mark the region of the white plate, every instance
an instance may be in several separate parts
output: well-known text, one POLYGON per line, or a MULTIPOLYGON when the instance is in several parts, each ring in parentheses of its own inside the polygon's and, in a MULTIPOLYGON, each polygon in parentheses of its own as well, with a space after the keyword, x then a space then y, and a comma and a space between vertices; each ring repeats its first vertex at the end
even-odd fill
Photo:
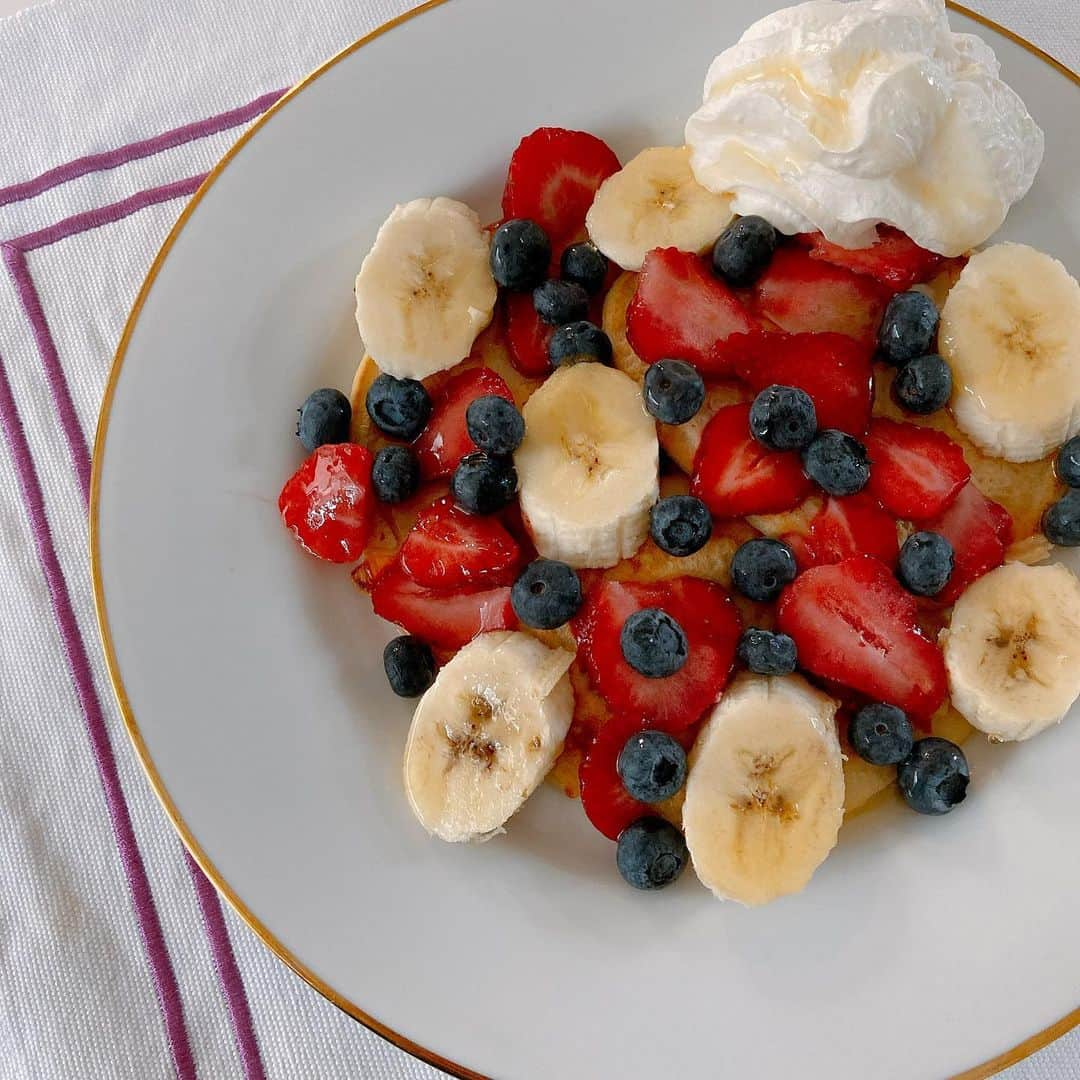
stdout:
MULTIPOLYGON (((296 406, 314 385, 347 386, 361 354, 352 318, 352 278, 380 222, 394 202, 441 192, 465 199, 493 219, 507 156, 522 134, 545 122, 584 128, 606 137, 621 155, 679 138, 711 57, 775 4, 768 0, 596 3, 459 0, 424 11, 331 65, 267 117, 207 185, 166 246, 116 364, 95 458, 95 573, 116 683, 139 751, 175 822, 212 878, 277 952, 349 1011, 431 1059, 499 1077, 697 1076, 940 1077, 1002 1054, 1078 1005, 1080 860, 1075 857, 1080 721, 1019 748, 970 747, 975 781, 963 809, 941 821, 889 810, 856 820, 804 895, 755 912, 713 902, 688 873, 675 889, 649 896, 627 890, 613 868, 613 846, 589 827, 577 804, 544 789, 497 842, 464 849, 428 840, 412 819, 399 786, 400 756, 410 709, 387 690, 379 654, 392 631, 375 619, 342 570, 304 558, 279 523, 275 496, 300 457, 292 431, 296 406)), ((1080 271, 1079 87, 1031 51, 982 27, 1048 137, 1047 161, 1033 194, 1014 212, 1004 233, 1046 249, 1080 271)), ((979 29, 954 11, 956 28, 979 29)))

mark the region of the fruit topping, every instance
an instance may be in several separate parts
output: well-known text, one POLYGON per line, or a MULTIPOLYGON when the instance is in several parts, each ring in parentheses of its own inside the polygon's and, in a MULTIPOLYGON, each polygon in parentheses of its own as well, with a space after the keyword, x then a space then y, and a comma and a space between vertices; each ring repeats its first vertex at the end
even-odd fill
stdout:
POLYGON ((484 515, 495 513, 510 504, 515 498, 518 485, 518 477, 512 461, 508 458, 491 455, 484 451, 475 451, 464 456, 455 469, 451 483, 451 491, 458 505, 471 513, 484 515))
POLYGON ((887 363, 900 367, 912 360, 931 352, 939 322, 939 312, 933 300, 920 291, 909 291, 896 294, 889 302, 884 314, 878 334, 878 349, 880 357, 887 363))
POLYGON ((906 539, 900 551, 897 569, 897 576, 902 585, 910 592, 920 596, 933 597, 941 593, 948 583, 954 570, 955 558, 952 544, 944 536, 930 531, 920 531, 913 534, 906 539))
POLYGON ((971 471, 964 458, 962 449, 944 433, 923 427, 884 419, 874 419, 865 443, 872 465, 868 491, 888 510, 899 518, 922 522, 939 516, 950 506, 971 476, 971 471))
POLYGON ((296 433, 305 449, 310 453, 324 444, 343 443, 349 441, 351 421, 351 405, 348 398, 335 388, 323 388, 312 392, 299 409, 296 433))
POLYGON ((1070 487, 1075 488, 1080 487, 1080 436, 1075 436, 1067 441, 1059 450, 1055 460, 1056 470, 1057 475, 1061 482, 1070 487))
POLYGON ((686 635, 681 626, 665 611, 655 608, 646 608, 634 612, 627 617, 620 632, 620 644, 623 658, 634 670, 650 679, 662 679, 676 674, 685 664, 688 658, 689 646, 686 635))
POLYGON ((564 625, 578 613, 583 601, 582 586, 577 573, 567 564, 554 560, 540 558, 528 565, 515 582, 512 589, 511 600, 515 612, 522 624, 535 629, 552 630, 564 625))
POLYGON ((616 715, 607 721, 598 731, 586 752, 579 769, 582 805, 587 817, 596 829, 611 840, 616 840, 624 829, 634 821, 653 812, 651 806, 636 799, 628 793, 617 770, 617 761, 628 740, 649 728, 649 721, 634 715, 616 715))
POLYGON ((747 628, 741 637, 738 648, 738 657, 750 671, 756 674, 771 676, 781 676, 791 674, 797 669, 797 650, 794 640, 788 635, 758 628, 747 628))
POLYGON ((819 432, 803 453, 802 460, 807 475, 830 495, 839 497, 854 495, 863 490, 870 478, 870 460, 865 446, 855 438, 839 430, 827 429, 819 432))
POLYGON ((938 411, 946 406, 951 398, 953 384, 951 370, 946 362, 940 355, 932 353, 909 360, 898 372, 892 387, 893 397, 903 410, 916 415, 928 415, 938 411))
POLYGON ((505 455, 513 453, 521 443, 525 431, 523 417, 512 402, 497 394, 489 394, 472 400, 466 411, 466 429, 470 439, 480 449, 494 455, 505 455))
POLYGON ((708 541, 712 534, 713 522, 707 506, 698 498, 688 495, 675 495, 657 500, 650 513, 650 533, 657 547, 674 557, 687 557, 699 551, 708 541))
POLYGON ((966 757, 960 748, 947 740, 929 736, 916 742, 909 757, 899 766, 897 776, 900 791, 909 807, 923 814, 938 815, 950 812, 965 799, 970 778, 970 773, 966 757))
POLYGON ((700 410, 705 400, 706 390, 702 377, 692 365, 682 360, 660 360, 648 367, 644 378, 643 391, 645 406, 649 413, 660 422, 671 425, 679 425, 689 422, 700 410))
POLYGON ((646 817, 629 824, 618 837, 616 859, 618 869, 624 880, 634 888, 649 891, 663 888, 673 883, 681 874, 689 860, 686 842, 681 832, 663 818, 646 817))
POLYGON ((517 218, 504 223, 493 234, 490 251, 490 268, 495 281, 500 286, 512 292, 529 293, 543 282, 547 275, 552 255, 550 241, 546 232, 535 222, 527 219, 517 218))
POLYGON ((795 579, 797 572, 795 557, 790 547, 784 542, 769 538, 756 538, 747 541, 740 546, 734 555, 731 566, 732 583, 741 594, 756 602, 771 602, 778 597, 785 586, 795 579))
POLYGON ((549 279, 534 289, 532 296, 534 309, 541 322, 551 326, 558 326, 584 320, 589 312, 590 296, 582 286, 571 282, 554 279, 549 279))
POLYGON ((1043 519, 1043 530, 1047 538, 1052 544, 1062 547, 1080 547, 1080 491, 1073 489, 1047 510, 1043 519))
POLYGON ((903 232, 890 226, 880 225, 876 242, 869 247, 851 250, 830 242, 821 233, 805 234, 797 239, 809 248, 811 257, 869 276, 893 290, 905 290, 930 279, 942 264, 943 257, 920 247, 903 232))
POLYGON ((615 766, 628 794, 638 801, 651 804, 659 803, 674 796, 684 785, 687 774, 687 755, 681 744, 668 733, 647 729, 630 736, 620 752, 615 766))
POLYGON ((568 246, 562 254, 560 262, 560 275, 564 281, 575 283, 585 289, 590 296, 595 296, 602 290, 609 270, 608 260, 591 242, 581 242, 568 246))
POLYGON ((946 539, 952 546, 954 553, 954 567, 952 575, 944 589, 938 594, 937 599, 944 603, 952 603, 970 584, 1004 562, 1005 552, 1012 541, 1013 523, 1009 512, 999 504, 986 498, 972 481, 965 486, 944 514, 929 524, 928 529, 946 539))
POLYGON ((760 392, 752 404, 749 419, 751 433, 756 440, 769 449, 782 451, 803 449, 811 442, 817 431, 817 418, 814 403, 805 391, 789 386, 771 385, 760 392))
POLYGON ((882 703, 871 703, 860 708, 852 715, 848 731, 848 740, 858 755, 871 764, 879 766, 898 765, 908 757, 914 745, 914 736, 912 726, 906 714, 896 706, 882 703))
POLYGON ((899 548, 895 521, 871 496, 862 493, 844 498, 829 498, 811 521, 809 533, 804 542, 806 558, 811 565, 829 565, 859 554, 873 555, 890 567, 896 566, 899 548))
POLYGON ((432 412, 432 402, 423 384, 413 379, 406 378, 398 379, 383 372, 372 383, 366 396, 365 405, 368 415, 378 430, 388 437, 409 440, 415 439, 423 430, 432 412))
POLYGON ((752 215, 734 220, 716 241, 712 251, 712 262, 714 273, 733 288, 744 288, 753 285, 765 271, 774 256, 779 239, 776 229, 761 217, 752 215))
POLYGON ((391 688, 396 695, 406 698, 420 697, 433 683, 437 673, 437 666, 430 647, 418 638, 410 635, 403 635, 395 638, 386 645, 383 655, 384 667, 391 688))
POLYGON ((551 367, 558 367, 580 362, 597 362, 607 365, 611 365, 613 353, 611 341, 603 330, 592 322, 581 320, 559 327, 551 334, 548 345, 548 357, 551 367))
POLYGON ((550 343, 553 337, 552 327, 543 322, 536 313, 531 294, 511 294, 506 297, 506 330, 513 366, 524 375, 532 377, 543 377, 549 374, 552 366, 549 356, 550 343))
POLYGON ((376 453, 372 467, 372 484, 376 497, 384 503, 395 504, 403 502, 416 493, 420 484, 420 468, 419 461, 414 452, 408 447, 395 445, 382 448, 376 453))

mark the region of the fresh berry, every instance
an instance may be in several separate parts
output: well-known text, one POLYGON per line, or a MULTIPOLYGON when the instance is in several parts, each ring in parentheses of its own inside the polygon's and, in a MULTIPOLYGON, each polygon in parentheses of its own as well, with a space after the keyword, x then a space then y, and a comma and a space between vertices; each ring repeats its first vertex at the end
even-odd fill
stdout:
POLYGON ((412 441, 423 431, 432 413, 432 402, 423 384, 413 379, 397 379, 383 372, 375 379, 368 391, 365 403, 368 415, 377 428, 386 436, 412 441))
POLYGON ((416 493, 420 483, 420 465, 415 453, 408 447, 396 445, 381 448, 375 456, 372 468, 372 482, 376 498, 385 503, 394 504, 403 502, 416 493))
POLYGON ((905 364, 896 375, 892 389, 895 400, 905 411, 918 415, 929 415, 945 407, 952 394, 952 372, 946 361, 939 354, 928 354, 913 359, 905 364))
POLYGON ((868 491, 888 510, 898 518, 925 522, 942 514, 955 499, 970 478, 971 472, 960 447, 945 434, 925 427, 875 418, 865 441, 872 465, 868 491))
POLYGON ((1049 508, 1043 517, 1043 530, 1047 538, 1052 544, 1062 547, 1080 547, 1080 490, 1070 489, 1065 496, 1049 508))
POLYGON ((563 280, 575 283, 585 289, 590 296, 598 294, 603 287, 608 271, 609 266, 607 258, 591 242, 583 242, 569 245, 563 252, 560 263, 560 273, 563 280))
POLYGON ((522 560, 519 546, 507 529, 497 520, 468 513, 455 505, 450 499, 443 499, 421 511, 401 547, 400 558, 403 569, 420 584, 434 589, 452 589, 465 585, 510 584, 522 560))
POLYGON ((803 464, 807 475, 831 496, 851 496, 863 490, 870 479, 870 460, 865 446, 855 438, 837 429, 825 429, 817 435, 803 453, 803 464))
POLYGON ((551 259, 551 243, 544 229, 533 221, 521 218, 506 221, 496 230, 492 239, 490 253, 490 266, 493 278, 498 285, 513 292, 530 292, 545 280, 551 259))
POLYGON ((776 229, 764 219, 754 214, 734 220, 715 243, 712 253, 712 261, 714 272, 733 288, 749 287, 755 283, 768 266, 776 250, 779 238, 776 229))
POLYGON ((761 537, 749 540, 742 544, 735 553, 731 566, 732 583, 737 590, 749 599, 760 602, 770 602, 776 599, 784 587, 794 580, 798 571, 794 555, 790 547, 779 540, 761 537))
POLYGON ((515 498, 518 482, 517 473, 511 460, 490 455, 483 451, 477 451, 465 455, 458 464, 451 481, 451 490, 458 505, 475 514, 491 514, 503 509, 515 498))
POLYGON ((575 570, 563 562, 541 558, 528 565, 513 585, 511 599, 515 613, 523 624, 534 629, 551 630, 562 626, 576 615, 583 603, 583 594, 580 580, 575 570))
POLYGON ((810 256, 873 278, 894 291, 909 289, 914 285, 929 280, 942 263, 943 257, 920 247, 900 230, 884 225, 878 227, 878 237, 874 244, 866 248, 850 250, 830 242, 821 233, 809 234, 798 237, 799 242, 810 248, 810 256))
POLYGON ((878 347, 881 358, 892 365, 899 367, 916 358, 931 353, 939 321, 939 312, 933 301, 920 291, 909 291, 898 294, 892 298, 886 308, 878 335, 878 347))
POLYGON ((651 415, 661 422, 671 425, 680 425, 688 422, 699 412, 705 400, 706 390, 702 377, 692 365, 682 360, 660 360, 647 368, 644 380, 643 394, 646 408, 651 415))
POLYGON ((403 635, 395 638, 386 645, 383 655, 384 667, 392 691, 400 697, 409 698, 419 697, 434 683, 437 672, 437 666, 430 647, 419 638, 409 635, 403 635))
POLYGON ((617 758, 617 770, 627 791, 636 800, 651 804, 659 803, 675 795, 684 785, 687 773, 687 755, 679 742, 665 732, 649 729, 631 736, 617 758))
POLYGON ((646 891, 657 890, 671 885, 681 874, 689 860, 687 845, 682 833, 667 821, 657 817, 644 817, 632 823, 619 835, 616 853, 617 868, 625 881, 634 888, 646 891))
POLYGON ((882 703, 872 703, 862 707, 852 715, 848 732, 849 742, 858 755, 871 764, 879 766, 898 765, 908 757, 914 745, 913 728, 906 714, 896 706, 882 703))
POLYGON ((810 565, 829 565, 859 554, 872 555, 891 567, 895 566, 899 552, 896 522, 869 494, 861 493, 843 498, 828 498, 811 521, 808 535, 805 539, 806 554, 810 565))
POLYGON ((579 769, 582 806, 589 820, 596 829, 611 840, 616 840, 622 831, 634 821, 653 812, 649 804, 641 802, 628 793, 617 770, 618 758, 630 737, 649 728, 649 721, 634 715, 614 715, 600 728, 586 751, 579 769))
POLYGON ((793 509, 811 493, 812 484, 805 474, 798 453, 768 451, 749 434, 750 404, 737 404, 720 409, 705 428, 695 459, 692 492, 706 503, 713 515, 723 518, 734 518, 752 514, 780 513, 793 509))
POLYGON ((652 507, 650 515, 650 530, 652 538, 660 549, 675 557, 687 557, 699 551, 710 539, 712 532, 712 518, 707 506, 698 498, 688 495, 675 495, 661 499, 652 507))
POLYGON ((685 632, 669 614, 659 608, 647 608, 633 612, 623 625, 620 635, 620 644, 624 660, 638 673, 652 679, 662 679, 676 674, 686 663, 689 647, 685 632))
POLYGON ((928 524, 929 530, 942 536, 951 544, 955 555, 955 566, 949 582, 936 598, 947 605, 953 603, 966 588, 979 578, 1004 563, 1005 553, 1012 541, 1013 525, 1011 515, 1003 506, 985 497, 970 480, 943 515, 928 524))
POLYGON ((523 417, 513 403, 500 395, 486 395, 472 400, 466 411, 466 427, 469 437, 478 448, 494 455, 505 455, 513 453, 522 442, 525 430, 523 417))
POLYGON ((531 294, 509 294, 505 300, 507 341, 510 349, 513 366, 524 375, 532 377, 545 377, 552 371, 549 356, 550 343, 554 335, 552 327, 541 321, 534 307, 531 294))
POLYGON ((322 445, 349 442, 351 419, 351 405, 349 399, 336 388, 322 388, 311 393, 298 411, 299 415, 296 433, 305 449, 310 453, 322 445))
POLYGON ((897 776, 900 792, 909 806, 920 813, 931 815, 941 815, 949 812, 965 799, 970 778, 969 766, 962 749, 947 740, 929 736, 916 742, 909 757, 899 766, 897 776))
POLYGON ((929 717, 945 698, 947 687, 944 661, 940 649, 919 630, 915 598, 905 592, 884 564, 872 557, 858 556, 833 565, 813 568, 800 575, 783 593, 778 609, 777 628, 795 639, 802 669, 878 700, 896 705, 915 718, 929 717))
POLYGON ((793 673, 797 665, 797 649, 794 640, 788 635, 757 628, 748 628, 743 634, 738 647, 738 656, 751 672, 762 675, 773 676, 781 676, 793 673))
POLYGON ((1080 435, 1072 438, 1061 447, 1056 458, 1056 474, 1062 483, 1072 488, 1080 488, 1080 435))
POLYGON ((544 282, 533 291, 533 304, 540 321, 552 326, 559 326, 585 319, 589 311, 589 295, 582 286, 571 282, 552 279, 544 282))
POLYGON ((582 362, 596 362, 611 365, 613 354, 612 344, 606 333, 592 322, 581 320, 557 328, 551 333, 548 345, 548 357, 551 367, 557 367, 582 362))
POLYGON ((717 699, 730 674, 741 629, 739 613, 724 589, 714 583, 684 576, 659 583, 602 580, 593 587, 573 628, 593 683, 614 711, 649 717, 651 726, 674 733, 694 724, 717 699), (674 675, 664 679, 653 679, 638 673, 624 658, 620 641, 622 627, 634 612, 650 608, 662 609, 684 630, 688 646, 688 662, 674 675))
POLYGON ((644 362, 651 363, 668 358, 677 358, 690 362, 705 376, 731 375, 736 358, 760 332, 760 328, 730 289, 714 277, 700 257, 671 248, 653 250, 646 255, 633 298, 627 309, 627 335, 630 345, 644 362))
POLYGON ((952 544, 944 537, 931 531, 920 531, 909 536, 901 548, 897 569, 897 576, 903 586, 916 595, 927 597, 937 596, 947 585, 954 569, 955 559, 952 544))
POLYGON ((478 448, 469 434, 467 416, 469 406, 479 398, 494 395, 513 403, 513 397, 505 381, 494 371, 484 366, 462 371, 450 377, 436 394, 430 420, 414 447, 420 462, 423 476, 428 479, 442 478, 452 474, 463 457, 478 448))
POLYGON ((373 527, 374 496, 371 478, 372 456, 366 448, 352 443, 322 445, 308 457, 283 487, 278 500, 278 507, 285 525, 305 549, 318 558, 337 563, 351 562, 360 559, 373 527))
POLYGON ((752 404, 749 420, 751 433, 755 439, 770 449, 783 451, 801 449, 808 445, 817 432, 817 418, 814 403, 805 391, 790 386, 772 385, 761 391, 752 404))

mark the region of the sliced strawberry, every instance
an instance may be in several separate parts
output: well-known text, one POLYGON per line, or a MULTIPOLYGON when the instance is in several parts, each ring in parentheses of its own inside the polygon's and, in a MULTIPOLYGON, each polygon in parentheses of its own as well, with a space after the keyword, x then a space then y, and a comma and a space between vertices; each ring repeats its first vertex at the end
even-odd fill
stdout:
POLYGON ((717 699, 730 674, 741 629, 741 618, 726 591, 716 584, 685 576, 655 584, 603 580, 590 593, 582 611, 573 628, 594 685, 614 711, 649 717, 650 726, 677 733, 695 722, 717 699), (690 658, 679 672, 666 678, 650 679, 640 674, 623 659, 620 640, 623 624, 630 615, 643 608, 660 608, 673 617, 687 634, 690 658))
POLYGON ((532 377, 544 377, 552 372, 548 348, 554 328, 541 320, 536 313, 530 293, 506 294, 507 337, 513 366, 523 374, 532 377))
POLYGON ((715 516, 725 518, 741 517, 750 514, 778 513, 793 509, 809 495, 813 485, 805 475, 798 452, 777 452, 768 449, 751 437, 749 426, 750 404, 745 403, 723 407, 706 426, 695 459, 691 491, 704 501, 715 516))
POLYGON ((897 517, 921 522, 941 515, 954 500, 970 478, 971 472, 960 447, 942 432, 920 426, 875 418, 865 441, 871 462, 870 478, 867 489, 883 506, 897 517))
POLYGON ((372 455, 366 448, 353 444, 327 444, 316 449, 285 484, 279 496, 278 507, 285 525, 308 552, 321 559, 336 563, 352 562, 360 558, 374 526, 374 495, 371 484, 372 455))
POLYGON ((627 310, 627 337, 635 352, 648 364, 667 358, 683 359, 695 365, 704 376, 731 375, 736 360, 762 331, 733 292, 713 275, 701 257, 672 248, 652 250, 645 258, 634 296, 627 310))
POLYGON ((779 539, 791 549, 796 561, 797 571, 801 573, 815 565, 815 559, 810 547, 809 537, 803 533, 790 532, 781 535, 779 539))
POLYGON ((955 563, 953 574, 945 588, 937 597, 941 603, 952 604, 967 587, 980 577, 1004 563, 1006 549, 1012 541, 1013 527, 1012 517, 1004 507, 988 498, 970 481, 960 492, 955 500, 945 513, 927 526, 929 530, 940 534, 950 541, 954 549, 955 563))
POLYGON ((853 496, 841 498, 830 497, 812 521, 806 544, 811 565, 830 565, 858 555, 872 555, 890 567, 895 567, 899 552, 896 524, 892 516, 885 511, 875 499, 863 492, 853 496))
POLYGON ((809 248, 811 257, 872 278, 894 291, 904 291, 933 277, 943 262, 943 257, 920 247, 902 231, 882 224, 878 229, 878 239, 873 245, 861 249, 849 250, 829 241, 820 233, 808 234, 798 237, 799 243, 809 248))
POLYGON ((776 384, 796 387, 805 391, 814 401, 819 427, 837 429, 860 437, 869 425, 873 394, 872 349, 843 334, 831 333, 815 333, 787 334, 764 334, 753 348, 743 353, 736 364, 736 373, 754 389, 759 391, 776 384))
POLYGON ((624 828, 642 816, 655 815, 655 809, 648 804, 638 801, 628 794, 617 771, 617 759, 626 743, 633 735, 649 726, 648 720, 637 716, 613 716, 599 731, 587 750, 579 768, 582 806, 587 816, 596 829, 610 839, 616 840, 624 828))
POLYGON ((490 368, 478 367, 458 372, 444 382, 434 396, 432 414, 427 426, 413 444, 421 465, 422 474, 426 480, 450 476, 464 455, 478 449, 467 433, 466 414, 469 405, 480 396, 497 395, 513 402, 513 395, 503 378, 490 368))
POLYGON ((768 269, 754 286, 752 304, 754 311, 790 333, 815 332, 836 332, 845 334, 872 347, 884 308, 886 290, 871 279, 811 257, 809 253, 797 247, 786 247, 777 251, 768 269))
POLYGON ((784 591, 778 607, 777 627, 796 641, 800 666, 822 679, 833 680, 877 700, 896 705, 915 717, 929 717, 943 701, 947 691, 945 666, 941 652, 919 629, 915 599, 903 590, 885 564, 871 556, 858 556, 830 566, 816 567, 802 574, 784 591))

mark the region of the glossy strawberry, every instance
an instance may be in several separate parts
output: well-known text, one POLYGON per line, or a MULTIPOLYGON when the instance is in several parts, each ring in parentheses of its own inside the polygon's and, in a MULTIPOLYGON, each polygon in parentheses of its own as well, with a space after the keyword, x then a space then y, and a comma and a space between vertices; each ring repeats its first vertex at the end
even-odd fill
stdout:
POLYGON ((920 247, 900 230, 883 225, 878 228, 878 240, 869 247, 850 250, 828 241, 821 233, 808 234, 798 237, 799 243, 807 247, 811 257, 872 278, 894 291, 904 291, 933 277, 943 262, 943 257, 920 247))
POLYGON ((952 604, 969 585, 1004 562, 1005 552, 1012 541, 1013 522, 1010 514, 1003 506, 989 499, 971 481, 964 486, 955 500, 944 514, 926 526, 928 530, 942 535, 952 544, 955 560, 953 573, 948 583, 935 599, 946 604, 952 604))
POLYGON ((511 353, 511 360, 515 368, 524 375, 535 377, 546 377, 552 369, 549 357, 549 343, 555 328, 543 322, 536 313, 530 293, 518 293, 505 296, 507 338, 511 353))
POLYGON ((829 497, 822 508, 811 521, 809 533, 805 542, 809 565, 830 565, 858 555, 873 555, 891 568, 895 567, 899 552, 896 523, 874 498, 863 492, 852 496, 837 498, 829 497))
POLYGON ((327 444, 316 449, 285 484, 279 496, 278 507, 285 525, 306 550, 317 557, 335 563, 358 561, 371 534, 374 523, 375 499, 371 483, 372 456, 368 450, 356 444, 327 444))

